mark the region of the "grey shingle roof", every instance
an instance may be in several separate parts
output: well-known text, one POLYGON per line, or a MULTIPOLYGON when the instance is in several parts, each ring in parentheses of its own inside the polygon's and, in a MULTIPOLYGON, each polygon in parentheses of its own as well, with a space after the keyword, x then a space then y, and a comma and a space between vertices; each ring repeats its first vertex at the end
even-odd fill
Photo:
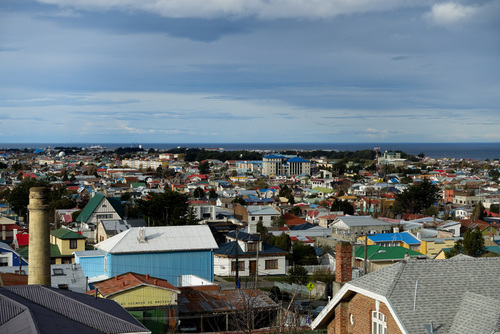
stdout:
MULTIPOLYGON (((348 284, 371 291, 387 298, 409 333, 427 333, 423 325, 432 323, 435 328, 439 328, 438 333, 451 333, 452 324, 459 330, 461 326, 471 325, 471 322, 465 324, 456 319, 457 314, 467 311, 477 316, 481 314, 485 306, 472 309, 469 305, 482 298, 488 298, 490 307, 489 311, 493 317, 498 313, 498 317, 491 320, 495 323, 494 330, 500 330, 498 320, 500 316, 500 290, 498 286, 500 274, 500 258, 481 258, 460 257, 447 260, 415 260, 403 261, 354 280, 348 284)), ((492 333, 474 330, 473 331, 456 331, 453 333, 492 333)))
POLYGON ((470 333, 493 333, 499 328, 500 314, 500 299, 489 297, 470 292, 466 292, 463 296, 462 301, 457 312, 449 333, 451 334, 470 333), (477 310, 480 312, 471 312, 471 310, 477 310))

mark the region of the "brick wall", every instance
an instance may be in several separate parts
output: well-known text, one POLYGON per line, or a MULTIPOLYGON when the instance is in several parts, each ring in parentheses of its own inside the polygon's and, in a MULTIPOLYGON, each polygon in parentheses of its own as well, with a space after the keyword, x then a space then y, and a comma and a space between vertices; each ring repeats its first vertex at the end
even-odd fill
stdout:
MULTIPOLYGON (((335 319, 327 326, 328 334, 367 334, 372 333, 372 316, 371 312, 376 310, 376 300, 360 294, 356 294, 349 302, 340 302, 335 309, 335 319), (353 322, 351 324, 351 314, 353 322)), ((383 313, 387 318, 387 333, 394 334, 402 333, 401 332, 396 322, 391 315, 388 308, 384 303, 380 303, 379 308, 379 312, 383 313)))

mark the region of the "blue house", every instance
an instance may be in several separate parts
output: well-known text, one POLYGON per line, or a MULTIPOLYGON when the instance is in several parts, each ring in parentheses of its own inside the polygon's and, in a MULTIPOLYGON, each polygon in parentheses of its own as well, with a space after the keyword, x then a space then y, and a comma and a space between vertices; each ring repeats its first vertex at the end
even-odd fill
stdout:
POLYGON ((214 278, 214 251, 218 247, 208 225, 191 225, 185 226, 142 227, 132 228, 103 241, 95 245, 96 250, 89 251, 75 252, 75 262, 80 264, 90 282, 106 277, 111 277, 129 272, 137 273, 165 279, 175 285, 179 276, 184 275, 194 275, 213 282, 214 278))
POLYGON ((28 264, 26 260, 18 253, 8 245, 0 241, 0 272, 4 272, 13 273, 18 272, 21 266, 21 274, 23 270, 26 275, 28 272, 28 264))

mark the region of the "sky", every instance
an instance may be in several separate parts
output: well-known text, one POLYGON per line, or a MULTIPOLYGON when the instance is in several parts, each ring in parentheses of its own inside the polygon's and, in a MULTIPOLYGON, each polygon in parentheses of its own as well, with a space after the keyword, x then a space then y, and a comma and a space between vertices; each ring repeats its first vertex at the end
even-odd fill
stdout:
POLYGON ((500 0, 450 1, 405 0, 31 0, 0 0, 0 143, 262 143, 451 142, 500 142, 500 0))

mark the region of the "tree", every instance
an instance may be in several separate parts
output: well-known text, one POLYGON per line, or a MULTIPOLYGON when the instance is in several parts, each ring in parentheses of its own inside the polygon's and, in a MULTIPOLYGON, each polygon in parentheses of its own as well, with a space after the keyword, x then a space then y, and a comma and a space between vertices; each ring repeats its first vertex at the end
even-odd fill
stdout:
POLYGON ((144 216, 151 218, 150 224, 153 226, 178 225, 185 225, 189 213, 188 196, 172 190, 167 190, 163 193, 156 194, 156 193, 149 194, 146 199, 138 199, 136 202, 137 211, 144 216))
POLYGON ((198 187, 193 191, 193 197, 197 198, 201 198, 205 196, 205 194, 202 188, 198 187))
POLYGON ((208 196, 210 199, 214 199, 218 198, 218 196, 215 190, 214 189, 210 189, 208 195, 208 196))
POLYGON ((332 204, 331 209, 331 211, 341 211, 348 215, 353 215, 355 211, 354 207, 348 202, 343 200, 340 200, 336 198, 332 204))
POLYGON ((412 184, 403 192, 397 195, 394 206, 394 211, 397 213, 410 213, 417 214, 428 208, 432 205, 436 203, 439 197, 439 188, 426 178, 418 184, 412 184))
POLYGON ((272 217, 271 220, 272 220, 271 225, 273 227, 283 227, 286 223, 286 221, 284 217, 280 215, 281 216, 272 217))
POLYGON ((312 246, 305 244, 301 242, 297 242, 293 245, 292 252, 292 257, 294 265, 317 265, 318 262, 315 250, 312 246))
POLYGON ((201 175, 202 174, 209 174, 210 172, 210 165, 208 161, 203 161, 198 165, 198 169, 201 175))
POLYGON ((479 201, 475 206, 473 212, 472 211, 472 216, 474 219, 478 219, 481 220, 484 218, 484 214, 485 208, 481 201, 479 201))
POLYGON ((300 206, 295 206, 291 208, 289 212, 294 215, 296 216, 300 216, 302 214, 302 210, 300 206))
POLYGON ((260 235, 260 239, 265 242, 267 243, 271 239, 271 235, 268 231, 267 227, 263 225, 263 221, 261 220, 259 220, 256 225, 257 234, 258 232, 260 235))
POLYGON ((488 252, 485 247, 485 243, 484 238, 478 226, 472 230, 468 229, 465 234, 463 239, 456 241, 454 247, 450 250, 445 253, 446 258, 449 258, 459 254, 463 254, 475 257, 478 257, 488 252))
POLYGON ((328 269, 318 269, 313 272, 311 279, 313 281, 317 281, 326 283, 331 284, 334 280, 335 282, 335 276, 333 272, 332 272, 328 269))
POLYGON ((240 196, 236 196, 233 200, 232 203, 235 204, 246 205, 246 204, 245 200, 241 197, 240 196))
POLYGON ((33 178, 28 177, 19 184, 14 187, 7 196, 7 200, 14 212, 26 220, 28 211, 27 207, 29 203, 29 198, 30 188, 35 187, 45 186, 49 185, 46 182, 37 180, 33 178))
POLYGON ((292 246, 291 239, 287 234, 283 232, 278 236, 273 236, 270 241, 270 244, 274 245, 274 246, 289 252, 292 246))
POLYGON ((299 284, 305 284, 308 280, 308 273, 307 269, 303 266, 299 265, 296 265, 288 269, 288 276, 289 282, 290 284, 294 283, 299 284))

